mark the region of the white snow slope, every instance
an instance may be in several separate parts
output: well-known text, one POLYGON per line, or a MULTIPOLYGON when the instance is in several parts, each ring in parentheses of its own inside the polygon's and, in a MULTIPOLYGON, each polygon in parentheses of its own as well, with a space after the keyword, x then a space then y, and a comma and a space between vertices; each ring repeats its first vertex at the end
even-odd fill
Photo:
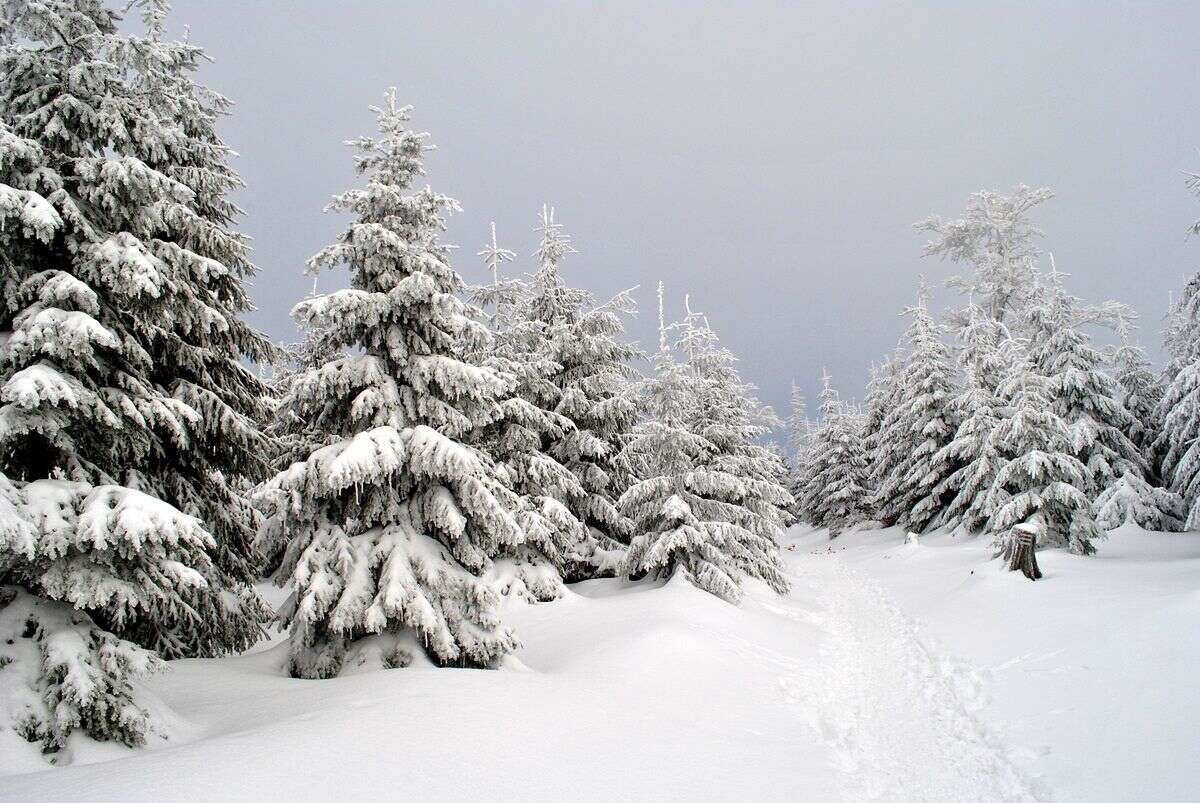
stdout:
POLYGON ((923 800, 1188 800, 1200 786, 1200 683, 1200 536, 1147 533, 1127 527, 1085 560, 1055 550, 1038 554, 1046 578, 1035 583, 999 569, 985 543, 937 536, 910 546, 896 530, 848 533, 831 542, 823 532, 794 531, 784 557, 795 588, 786 598, 754 585, 739 608, 720 601, 677 579, 664 585, 599 581, 573 586, 564 600, 531 607, 518 602, 508 615, 527 645, 519 659, 497 672, 414 667, 311 682, 285 678, 279 646, 236 658, 172 662, 169 671, 148 681, 161 731, 138 752, 74 737, 65 766, 52 767, 10 729, 0 733, 0 798, 30 800, 389 799, 923 800))

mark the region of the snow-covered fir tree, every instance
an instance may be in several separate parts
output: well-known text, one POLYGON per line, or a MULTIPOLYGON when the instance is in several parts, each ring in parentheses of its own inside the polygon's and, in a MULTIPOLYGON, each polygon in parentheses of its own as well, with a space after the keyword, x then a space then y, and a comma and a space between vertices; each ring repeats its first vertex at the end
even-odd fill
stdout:
POLYGON ((902 403, 899 377, 904 364, 900 348, 880 364, 871 366, 864 402, 862 440, 868 462, 867 485, 873 518, 878 512, 879 499, 876 491, 879 480, 888 476, 897 465, 900 455, 883 446, 884 427, 889 415, 902 403))
POLYGON ((962 344, 959 359, 964 378, 963 387, 950 404, 951 416, 960 422, 951 441, 943 447, 936 460, 939 464, 959 466, 934 489, 934 496, 950 499, 932 523, 936 527, 962 528, 972 533, 984 530, 993 511, 988 504, 989 493, 1000 467, 1005 461, 989 436, 1008 411, 996 394, 1008 365, 1026 359, 1022 346, 1008 336, 1005 327, 979 308, 972 305, 968 310, 967 325, 960 330, 959 337, 962 344))
POLYGON ((1144 477, 1148 471, 1146 463, 1138 449, 1125 434, 1133 429, 1133 421, 1121 401, 1124 394, 1119 384, 1104 370, 1102 353, 1091 345, 1090 338, 1078 325, 1085 318, 1080 301, 1064 291, 1060 275, 1054 270, 1029 308, 1030 356, 1037 373, 1049 379, 1048 392, 1055 411, 1069 427, 1073 452, 1087 468, 1091 489, 1088 493, 1092 499, 1128 471, 1144 477))
POLYGON ((426 136, 409 128, 409 111, 389 92, 377 113, 380 135, 352 140, 357 168, 367 185, 336 195, 329 208, 353 218, 337 240, 310 259, 310 270, 348 266, 351 287, 304 301, 293 312, 301 322, 325 328, 332 342, 349 353, 299 377, 283 405, 337 440, 275 476, 259 493, 265 507, 292 534, 279 575, 292 592, 280 615, 290 629, 290 672, 299 677, 329 677, 348 664, 404 666, 422 649, 440 664, 491 666, 518 645, 514 635, 498 620, 499 595, 482 579, 495 557, 519 546, 525 538, 513 514, 518 501, 489 457, 467 443, 475 431, 495 421, 513 379, 469 360, 483 351, 491 338, 479 315, 455 295, 463 285, 439 239, 446 217, 458 204, 429 188, 412 189, 422 174, 426 136))
POLYGON ((871 519, 870 496, 868 489, 869 465, 863 441, 863 420, 845 410, 827 372, 822 375, 823 388, 819 398, 819 419, 811 440, 807 471, 801 482, 801 507, 809 512, 812 526, 828 528, 832 538, 849 527, 871 519))
POLYGON ((790 398, 791 410, 788 420, 789 445, 791 453, 791 467, 788 487, 793 496, 793 514, 801 521, 811 521, 811 511, 807 508, 802 493, 805 480, 809 473, 814 424, 808 415, 807 405, 803 392, 793 380, 790 398))
MULTIPOLYGON (((734 501, 745 510, 740 524, 762 539, 768 539, 777 544, 791 520, 790 510, 795 504, 786 484, 786 470, 777 456, 763 441, 780 422, 772 410, 759 402, 756 387, 743 379, 737 369, 735 355, 723 346, 704 315, 693 312, 685 298, 687 312, 678 344, 694 377, 695 402, 691 407, 690 429, 704 438, 716 448, 706 467, 740 480, 741 487, 734 501)), ((747 573, 767 579, 773 586, 786 587, 776 559, 772 565, 743 567, 747 573)))
POLYGON ((906 312, 913 318, 905 336, 909 358, 898 377, 899 401, 883 421, 878 443, 885 454, 877 458, 881 465, 890 467, 887 474, 880 476, 875 490, 879 518, 886 523, 895 523, 914 531, 923 531, 949 501, 947 493, 937 491, 942 482, 960 466, 944 460, 951 454, 941 450, 950 442, 959 422, 954 419, 951 402, 956 394, 955 378, 948 347, 942 339, 945 327, 936 322, 927 307, 926 294, 923 288, 918 304, 906 312))
POLYGON ((1129 414, 1130 429, 1125 433, 1147 462, 1148 477, 1156 480, 1160 477, 1161 463, 1160 456, 1156 452, 1163 426, 1161 418, 1161 406, 1164 393, 1164 387, 1160 376, 1154 372, 1144 350, 1133 342, 1127 326, 1119 331, 1120 342, 1109 361, 1112 365, 1113 375, 1123 393, 1121 403, 1129 414))
POLYGON ((1187 512, 1182 497, 1171 490, 1157 486, 1161 481, 1161 455, 1159 451, 1163 429, 1161 408, 1164 390, 1161 378, 1153 372, 1143 350, 1131 341, 1130 327, 1123 326, 1119 328, 1120 342, 1113 353, 1110 361, 1122 395, 1120 401, 1128 413, 1126 434, 1146 462, 1145 471, 1127 468, 1118 476, 1110 478, 1092 505, 1098 525, 1105 529, 1112 529, 1130 521, 1148 530, 1175 531, 1182 529, 1187 512))
POLYGON ((543 206, 538 228, 540 240, 536 254, 537 266, 529 282, 528 306, 522 320, 537 338, 537 353, 556 368, 546 377, 549 387, 544 399, 555 399, 554 410, 572 425, 550 433, 543 441, 543 450, 574 473, 583 492, 566 498, 567 507, 586 527, 585 538, 567 565, 571 580, 612 574, 619 569, 624 546, 633 535, 632 524, 615 503, 636 478, 622 452, 639 418, 632 363, 641 353, 623 339, 625 319, 637 310, 630 291, 623 291, 599 305, 590 292, 567 285, 562 276, 562 260, 575 250, 554 217, 553 207, 543 206))
POLYGON ((743 576, 760 577, 781 594, 788 588, 779 566, 778 545, 766 514, 755 502, 747 507, 747 480, 726 471, 714 463, 722 449, 692 429, 703 392, 698 372, 675 358, 662 317, 662 287, 660 283, 660 347, 654 359, 654 375, 642 383, 647 418, 637 425, 624 453, 641 478, 618 499, 621 510, 632 519, 635 533, 626 556, 625 572, 632 577, 651 575, 668 578, 679 569, 699 588, 731 601, 741 598, 743 576))
MULTIPOLYGON (((1167 382, 1159 408, 1162 427, 1155 454, 1161 456, 1161 473, 1165 486, 1183 498, 1187 514, 1185 526, 1189 529, 1200 529, 1200 273, 1196 273, 1185 285, 1181 294, 1169 310, 1165 338, 1165 347, 1169 358, 1164 375, 1167 382)), ((1191 175, 1188 180, 1188 187, 1200 196, 1200 175, 1191 175)), ((1191 227, 1191 234, 1200 233, 1200 221, 1191 227)))
POLYGON ((499 418, 475 432, 474 442, 494 460, 519 500, 515 517, 525 536, 523 542, 496 560, 489 579, 504 595, 515 594, 531 601, 557 599, 567 568, 581 552, 588 532, 566 503, 585 494, 576 476, 544 448, 546 444, 574 430, 573 422, 555 411, 561 394, 551 380, 561 367, 545 355, 543 331, 526 316, 533 297, 527 282, 500 276, 500 263, 512 260, 513 253, 498 246, 493 224, 491 244, 480 253, 493 276, 490 284, 472 288, 470 295, 491 310, 492 337, 486 352, 476 356, 482 363, 516 379, 510 395, 501 401, 499 418))
POLYGON ((1182 529, 1186 512, 1182 497, 1169 490, 1153 486, 1134 471, 1128 469, 1122 476, 1109 485, 1097 498, 1093 504, 1093 510, 1097 525, 1107 531, 1127 523, 1134 523, 1146 530, 1174 532, 1182 529))
POLYGON ((1088 470, 1074 454, 1071 431, 1053 407, 1053 381, 1039 372, 1031 356, 1013 362, 1000 387, 1000 397, 1012 410, 992 429, 988 444, 990 450, 1004 456, 1004 462, 996 473, 986 504, 992 512, 989 528, 1001 547, 1016 524, 1031 524, 1039 529, 1039 546, 1064 546, 1077 554, 1086 555, 1095 552, 1095 541, 1105 536, 1093 518, 1089 496, 1091 480, 1088 470))
POLYGON ((938 256, 969 268, 970 273, 951 278, 949 285, 971 295, 994 320, 1003 322, 1013 312, 1019 321, 1025 306, 1036 293, 1036 265, 1041 252, 1036 243, 1044 234, 1030 222, 1029 212, 1054 196, 1050 189, 1018 185, 1009 196, 983 190, 972 195, 962 216, 950 221, 933 215, 915 225, 918 230, 929 232, 931 236, 922 253, 927 256, 938 256))
POLYGON ((254 271, 225 194, 240 184, 213 129, 228 103, 190 80, 204 53, 195 47, 161 38, 161 7, 152 5, 147 36, 122 35, 117 13, 94 1, 49 0, 7 9, 0 53, 0 182, 3 186, 4 305, 0 326, 0 467, 35 510, 52 498, 59 515, 35 519, 34 550, 10 566, 0 581, 19 585, 34 596, 65 603, 104 630, 170 657, 214 654, 246 647, 257 639, 268 610, 248 586, 258 564, 252 547, 256 519, 240 490, 264 471, 265 442, 257 425, 265 388, 240 360, 270 358, 271 345, 240 319, 249 306, 242 281, 254 271))

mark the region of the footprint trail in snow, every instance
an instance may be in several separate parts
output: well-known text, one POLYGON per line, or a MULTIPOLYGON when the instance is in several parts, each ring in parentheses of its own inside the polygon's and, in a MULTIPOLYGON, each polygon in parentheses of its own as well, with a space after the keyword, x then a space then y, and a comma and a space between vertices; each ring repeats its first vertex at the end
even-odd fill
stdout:
POLYGON ((792 554, 788 558, 795 580, 816 589, 822 609, 808 616, 828 633, 817 664, 781 678, 785 699, 793 702, 832 749, 842 781, 842 794, 847 800, 994 801, 1039 801, 1051 798, 1039 784, 1020 770, 1007 747, 976 714, 981 705, 978 677, 966 666, 937 651, 871 579, 847 566, 837 555, 792 554))

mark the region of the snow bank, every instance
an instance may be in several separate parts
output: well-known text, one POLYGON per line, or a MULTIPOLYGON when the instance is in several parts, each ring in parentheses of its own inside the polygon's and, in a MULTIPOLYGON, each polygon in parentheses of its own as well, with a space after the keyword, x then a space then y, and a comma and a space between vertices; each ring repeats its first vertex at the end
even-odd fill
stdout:
POLYGON ((358 672, 320 682, 287 678, 284 643, 235 658, 175 661, 140 685, 156 706, 146 748, 137 751, 72 736, 69 767, 51 768, 13 732, 0 733, 0 799, 195 800, 400 797, 426 799, 961 800, 1178 800, 1190 798, 1200 780, 1195 731, 1200 695, 1194 676, 1200 661, 1200 536, 1147 533, 1128 527, 1115 531, 1096 557, 1082 558, 1052 549, 1038 554, 1046 577, 1035 584, 999 568, 987 543, 932 534, 907 547, 903 530, 846 532, 831 543, 824 532, 794 531, 784 557, 792 593, 781 598, 755 580, 735 607, 677 578, 666 584, 601 580, 570 586, 559 601, 534 606, 513 595, 504 614, 526 645, 498 671, 438 669, 419 659, 409 668, 358 672))

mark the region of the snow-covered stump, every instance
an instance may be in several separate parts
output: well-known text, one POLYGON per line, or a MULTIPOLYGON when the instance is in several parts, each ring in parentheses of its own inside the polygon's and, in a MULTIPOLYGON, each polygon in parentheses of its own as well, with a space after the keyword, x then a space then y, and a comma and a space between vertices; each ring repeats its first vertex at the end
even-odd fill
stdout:
POLYGON ((1028 524, 1018 524, 1012 528, 1002 550, 1002 556, 1007 562, 1009 571, 1020 571, 1031 580, 1036 580, 1043 577, 1036 560, 1036 546, 1038 527, 1028 524))

